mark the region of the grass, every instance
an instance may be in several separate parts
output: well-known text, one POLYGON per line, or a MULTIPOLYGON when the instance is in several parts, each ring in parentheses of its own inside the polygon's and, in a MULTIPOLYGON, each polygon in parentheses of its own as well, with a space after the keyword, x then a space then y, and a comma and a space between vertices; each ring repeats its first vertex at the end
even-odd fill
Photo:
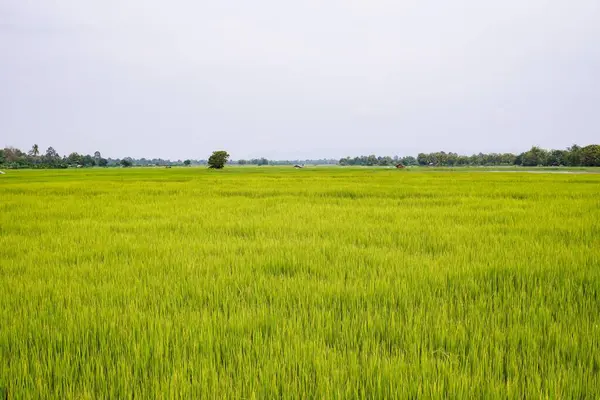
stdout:
POLYGON ((576 175, 416 171, 328 168, 232 168, 221 171, 177 168, 44 171, 11 171, 0 178, 0 387, 12 398, 418 398, 599 398, 600 390, 600 175, 576 175))

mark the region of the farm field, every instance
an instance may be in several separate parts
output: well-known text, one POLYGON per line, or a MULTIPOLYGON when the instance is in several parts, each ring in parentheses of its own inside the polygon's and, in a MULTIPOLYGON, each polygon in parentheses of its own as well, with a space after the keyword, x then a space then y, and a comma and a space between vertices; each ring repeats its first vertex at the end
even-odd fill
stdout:
POLYGON ((216 171, 198 168, 148 169, 13 170, 0 177, 0 391, 12 398, 331 398, 600 398, 600 175, 457 172, 355 168, 247 168, 216 171))

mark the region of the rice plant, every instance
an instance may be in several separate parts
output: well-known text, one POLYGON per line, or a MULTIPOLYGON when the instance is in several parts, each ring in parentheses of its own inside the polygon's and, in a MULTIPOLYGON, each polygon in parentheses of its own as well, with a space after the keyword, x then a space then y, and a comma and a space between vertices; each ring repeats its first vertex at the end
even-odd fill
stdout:
POLYGON ((344 168, 230 168, 221 171, 175 168, 44 171, 12 171, 0 178, 0 389, 9 398, 340 398, 599 398, 600 390, 600 175, 493 173, 344 168))

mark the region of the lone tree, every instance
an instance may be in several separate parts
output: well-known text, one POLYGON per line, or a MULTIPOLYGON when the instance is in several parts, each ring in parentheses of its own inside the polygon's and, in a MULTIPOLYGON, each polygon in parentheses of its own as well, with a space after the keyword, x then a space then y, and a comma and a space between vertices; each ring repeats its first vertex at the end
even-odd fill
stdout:
POLYGON ((36 144, 35 143, 32 147, 32 148, 29 153, 32 156, 36 157, 38 156, 40 152, 39 151, 39 146, 36 144))
POLYGON ((209 168, 218 169, 223 169, 228 160, 230 156, 226 151, 214 151, 208 160, 208 164, 209 168))
POLYGON ((191 164, 191 160, 188 159, 184 161, 184 165, 186 166, 190 166, 191 164))

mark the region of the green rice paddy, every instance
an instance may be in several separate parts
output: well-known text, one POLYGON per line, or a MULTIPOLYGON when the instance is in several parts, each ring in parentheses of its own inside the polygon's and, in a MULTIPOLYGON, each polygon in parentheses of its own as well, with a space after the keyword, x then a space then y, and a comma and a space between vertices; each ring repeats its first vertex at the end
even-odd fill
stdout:
POLYGON ((0 391, 10 399, 35 398, 85 399, 166 398, 306 399, 393 398, 600 398, 600 175, 501 173, 345 168, 230 168, 220 171, 196 168, 39 171, 10 171, 0 177, 0 391))

